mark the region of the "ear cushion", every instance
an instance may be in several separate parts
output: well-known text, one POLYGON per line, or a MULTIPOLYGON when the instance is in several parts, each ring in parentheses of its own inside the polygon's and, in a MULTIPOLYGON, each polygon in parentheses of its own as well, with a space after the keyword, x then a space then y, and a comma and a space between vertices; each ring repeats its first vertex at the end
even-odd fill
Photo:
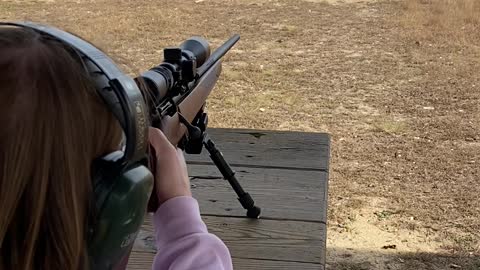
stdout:
POLYGON ((97 179, 98 182, 95 188, 95 196, 96 208, 95 222, 89 244, 89 252, 91 263, 91 269, 110 269, 120 262, 122 258, 129 254, 140 228, 143 223, 149 198, 153 188, 153 176, 149 170, 143 165, 138 165, 129 168, 113 179, 97 179))
POLYGON ((101 208, 108 195, 111 191, 115 182, 115 180, 122 172, 122 167, 116 162, 123 157, 123 151, 115 151, 103 157, 98 159, 93 162, 92 171, 92 182, 94 194, 95 212, 98 212, 101 208))

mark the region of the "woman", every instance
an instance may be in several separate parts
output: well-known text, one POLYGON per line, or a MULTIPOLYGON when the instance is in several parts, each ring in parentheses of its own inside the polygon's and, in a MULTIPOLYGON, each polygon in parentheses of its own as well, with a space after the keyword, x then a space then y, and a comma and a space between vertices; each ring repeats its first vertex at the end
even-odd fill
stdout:
MULTIPOLYGON (((59 41, 46 38, 31 30, 14 27, 0 27, 0 203, 1 207, 0 236, 0 270, 13 269, 88 269, 88 259, 86 245, 87 219, 92 198, 91 164, 94 159, 118 149, 121 139, 121 130, 113 115, 108 111, 82 67, 59 41)), ((183 154, 171 145, 160 130, 150 127, 149 139, 157 154, 156 192, 160 205, 154 216, 154 223, 158 253, 155 258, 153 269, 185 270, 190 269, 232 269, 230 254, 222 241, 208 232, 200 216, 197 201, 191 197, 190 186, 183 154)))

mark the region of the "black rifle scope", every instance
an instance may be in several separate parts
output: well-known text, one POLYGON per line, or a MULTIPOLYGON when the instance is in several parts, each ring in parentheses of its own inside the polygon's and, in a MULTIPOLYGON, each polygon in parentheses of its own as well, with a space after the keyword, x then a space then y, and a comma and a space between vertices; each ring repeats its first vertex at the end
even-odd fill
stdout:
MULTIPOLYGON (((173 89, 180 91, 182 90, 182 86, 186 85, 197 77, 197 68, 203 65, 210 55, 210 47, 207 41, 200 37, 195 36, 186 40, 178 47, 170 47, 164 49, 164 61, 159 65, 152 68, 141 75, 141 78, 146 84, 152 102, 158 105, 169 92, 173 89)), ((172 95, 177 95, 181 93, 172 93, 172 95)))

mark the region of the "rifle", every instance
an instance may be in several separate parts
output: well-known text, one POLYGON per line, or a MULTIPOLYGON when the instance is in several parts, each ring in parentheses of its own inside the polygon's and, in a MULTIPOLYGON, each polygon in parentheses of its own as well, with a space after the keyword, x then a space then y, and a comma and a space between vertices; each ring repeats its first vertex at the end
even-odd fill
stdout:
MULTIPOLYGON (((221 73, 221 58, 239 41, 240 35, 234 35, 211 54, 208 41, 200 37, 192 37, 183 42, 179 47, 164 48, 164 60, 160 65, 156 66, 145 72, 135 79, 139 85, 146 89, 147 101, 150 109, 151 125, 161 129, 172 144, 177 145, 189 154, 200 154, 204 146, 209 153, 210 158, 234 190, 242 207, 247 210, 247 216, 251 218, 258 218, 261 211, 255 204, 249 193, 245 192, 235 176, 234 172, 212 140, 207 134, 206 130, 208 122, 208 117, 205 108, 206 100, 213 89, 221 73)), ((149 204, 149 211, 155 211, 158 204, 156 195, 151 197, 149 204)))

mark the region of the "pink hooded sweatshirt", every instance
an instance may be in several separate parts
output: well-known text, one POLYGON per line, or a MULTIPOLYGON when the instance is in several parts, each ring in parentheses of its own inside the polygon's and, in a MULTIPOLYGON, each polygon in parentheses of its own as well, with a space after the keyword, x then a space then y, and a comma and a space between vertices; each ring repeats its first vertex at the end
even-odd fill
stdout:
POLYGON ((175 197, 163 203, 158 209, 154 215, 154 226, 157 249, 158 250, 152 267, 153 270, 233 270, 230 252, 224 243, 215 235, 208 233, 206 225, 201 218, 198 203, 193 197, 175 197))

